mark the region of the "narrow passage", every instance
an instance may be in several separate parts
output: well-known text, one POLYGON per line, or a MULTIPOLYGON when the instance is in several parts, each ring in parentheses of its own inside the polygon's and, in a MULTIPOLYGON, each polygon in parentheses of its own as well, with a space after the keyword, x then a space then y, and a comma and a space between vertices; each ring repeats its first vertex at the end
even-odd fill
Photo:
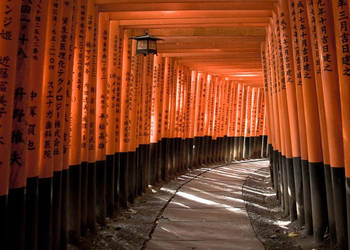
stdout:
MULTIPOLYGON (((214 168, 199 175, 181 187, 164 210, 152 235, 150 240, 146 245, 146 249, 252 249, 256 250, 260 249, 264 249, 262 245, 256 237, 252 228, 245 208, 245 204, 242 195, 242 186, 247 176, 258 169, 267 165, 267 161, 256 161, 258 162, 238 163, 214 168)), ((167 187, 162 187, 165 191, 167 187)))

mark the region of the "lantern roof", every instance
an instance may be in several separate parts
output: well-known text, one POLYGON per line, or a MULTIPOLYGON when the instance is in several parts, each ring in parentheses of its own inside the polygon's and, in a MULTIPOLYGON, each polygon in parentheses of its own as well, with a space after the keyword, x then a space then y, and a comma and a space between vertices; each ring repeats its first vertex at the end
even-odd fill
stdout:
POLYGON ((148 32, 145 32, 145 35, 139 36, 135 36, 131 37, 131 39, 138 40, 154 40, 152 41, 164 40, 156 37, 153 37, 148 34, 148 32))

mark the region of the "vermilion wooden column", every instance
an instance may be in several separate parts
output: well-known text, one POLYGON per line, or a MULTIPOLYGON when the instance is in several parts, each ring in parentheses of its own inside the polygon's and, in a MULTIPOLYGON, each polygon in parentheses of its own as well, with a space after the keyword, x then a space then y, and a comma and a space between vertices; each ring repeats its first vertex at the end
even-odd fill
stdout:
MULTIPOLYGON (((292 148, 291 135, 290 131, 291 129, 289 116, 288 115, 289 113, 282 111, 288 110, 287 94, 286 87, 286 83, 288 76, 285 72, 289 72, 285 67, 283 57, 284 57, 282 45, 283 41, 281 41, 281 30, 280 23, 281 21, 278 15, 276 17, 276 41, 278 48, 279 62, 278 60, 279 70, 279 77, 281 84, 281 107, 283 120, 285 147, 285 162, 287 174, 288 182, 289 213, 291 221, 295 220, 297 217, 296 211, 295 190, 294 174, 292 148)), ((277 13, 281 12, 279 7, 277 13)))
POLYGON ((280 23, 280 34, 282 54, 283 54, 284 76, 286 84, 286 92, 287 104, 289 120, 291 144, 293 166, 296 196, 296 207, 298 220, 300 225, 304 225, 303 197, 302 175, 301 168, 300 147, 299 132, 297 108, 296 91, 294 67, 291 32, 289 18, 289 14, 288 3, 284 1, 280 1, 280 9, 279 13, 280 23))
POLYGON ((154 58, 153 66, 152 87, 151 112, 150 129, 150 168, 148 172, 149 175, 148 184, 149 185, 154 183, 156 178, 156 174, 158 166, 157 155, 159 151, 157 149, 157 145, 159 138, 158 129, 160 120, 159 122, 160 94, 160 80, 159 78, 161 69, 161 65, 162 57, 157 54, 154 58))
POLYGON ((316 19, 312 1, 307 1, 308 20, 309 26, 312 33, 312 42, 313 60, 315 72, 315 78, 317 95, 319 112, 319 116, 321 132, 322 146, 324 169, 327 200, 328 224, 331 241, 335 242, 336 238, 336 234, 334 212, 333 189, 331 175, 330 164, 329 149, 325 111, 324 98, 321 74, 320 55, 318 45, 317 33, 316 24, 316 19))
POLYGON ((173 63, 172 58, 167 57, 165 58, 164 73, 163 91, 162 96, 162 108, 161 106, 162 114, 161 135, 162 139, 161 142, 161 146, 163 157, 162 167, 161 172, 161 178, 165 181, 168 177, 168 171, 169 166, 168 165, 169 161, 168 156, 167 147, 169 136, 168 132, 169 118, 169 108, 170 86, 169 87, 170 78, 171 64, 173 63))
POLYGON ((97 50, 96 37, 96 30, 97 30, 95 2, 94 0, 89 0, 87 7, 87 20, 85 42, 85 54, 84 77, 82 117, 82 158, 82 204, 81 209, 82 218, 81 223, 82 235, 85 235, 88 228, 92 233, 96 233, 96 150, 95 136, 96 130, 96 54, 97 50))
POLYGON ((222 100, 218 97, 220 97, 220 93, 221 85, 220 86, 221 81, 218 76, 217 78, 216 76, 215 83, 215 108, 214 119, 213 138, 214 142, 213 155, 213 161, 216 162, 218 161, 217 155, 218 157, 218 150, 217 152, 218 146, 218 141, 219 125, 220 101, 222 100))
MULTIPOLYGON (((29 114, 31 109, 36 111, 36 112, 28 116, 27 123, 28 134, 27 135, 28 144, 25 160, 27 162, 32 162, 28 164, 27 171, 26 208, 26 237, 25 241, 27 250, 37 249, 38 245, 38 187, 39 165, 40 135, 39 137, 40 131, 41 107, 41 96, 43 83, 44 57, 44 49, 46 42, 46 30, 48 5, 48 1, 44 1, 36 4, 37 8, 34 12, 34 29, 36 42, 33 43, 31 58, 31 69, 29 76, 28 84, 30 87, 29 91, 30 95, 27 109, 29 114)), ((0 228, 0 235, 2 235, 0 228)), ((1 44, 0 47, 4 47, 1 44)), ((4 224, 1 221, 0 224, 4 224)))
POLYGON ((72 2, 73 11, 71 25, 69 29, 68 44, 68 52, 66 64, 67 68, 67 86, 65 95, 64 114, 64 125, 62 149, 63 157, 62 184, 62 199, 61 228, 62 246, 64 242, 68 242, 69 236, 69 192, 70 188, 69 169, 70 154, 71 138, 70 134, 71 130, 71 120, 72 90, 73 74, 74 56, 74 52, 76 36, 76 32, 71 32, 76 30, 78 11, 78 1, 76 0, 72 2))
POLYGON ((136 177, 138 165, 138 154, 137 149, 140 143, 140 139, 137 133, 137 122, 138 114, 140 107, 141 95, 140 88, 135 87, 141 85, 141 70, 143 63, 142 57, 136 55, 136 41, 132 39, 131 48, 130 75, 128 83, 127 96, 127 106, 128 118, 130 129, 129 135, 130 140, 128 144, 128 161, 127 161, 129 173, 128 174, 129 187, 128 202, 133 203, 136 196, 136 177))
POLYGON ((284 169, 282 163, 282 159, 283 145, 282 141, 283 137, 282 128, 280 118, 279 106, 278 97, 278 84, 276 68, 276 62, 275 58, 274 51, 276 51, 274 42, 275 43, 272 32, 272 28, 273 27, 269 26, 268 31, 268 50, 269 62, 271 78, 271 87, 273 112, 274 120, 274 124, 276 139, 276 151, 277 149, 276 158, 276 162, 278 162, 278 167, 279 187, 282 207, 285 209, 287 204, 285 188, 285 178, 283 178, 284 169))
POLYGON ((57 50, 58 46, 59 21, 62 13, 61 8, 61 1, 53 0, 49 2, 48 17, 46 37, 46 43, 44 65, 44 76, 41 103, 42 108, 41 113, 40 149, 40 160, 39 167, 40 171, 39 188, 39 219, 38 232, 40 240, 38 242, 38 249, 51 249, 52 245, 52 212, 53 207, 52 198, 53 184, 52 180, 54 168, 53 156, 54 130, 55 108, 55 97, 54 95, 57 82, 56 61, 58 58, 57 50))
MULTIPOLYGON (((232 95, 230 109, 229 129, 229 153, 229 160, 231 163, 234 159, 234 142, 235 134, 234 134, 236 118, 236 107, 237 101, 236 103, 237 95, 237 86, 236 82, 232 82, 233 93, 232 95)), ((214 103, 214 99, 212 97, 211 102, 214 103)), ((211 91, 214 92, 214 89, 211 91)))
POLYGON ((96 103, 96 180, 97 204, 96 208, 97 216, 97 220, 101 225, 105 225, 106 209, 106 138, 106 122, 107 118, 106 115, 107 93, 108 65, 109 36, 109 18, 107 14, 99 12, 98 17, 97 63, 96 103))
POLYGON ((116 127, 117 105, 117 94, 116 92, 118 87, 117 84, 118 47, 119 37, 119 25, 118 21, 110 21, 109 24, 108 63, 108 69, 107 78, 108 76, 106 94, 107 92, 106 121, 106 137, 107 135, 106 144, 106 191, 107 213, 108 217, 113 217, 115 205, 115 172, 116 160, 115 156, 117 139, 116 138, 116 127))
POLYGON ((7 215, 9 180, 11 158, 14 159, 11 155, 11 138, 14 99, 16 72, 16 66, 18 47, 18 43, 19 27, 19 21, 21 1, 19 0, 15 1, 7 0, 0 3, 1 20, 12 20, 9 22, 1 22, 1 31, 2 29, 4 34, 0 38, 0 48, 1 72, 4 72, 0 75, 1 85, 1 97, 3 100, 1 105, 0 103, 0 145, 2 156, 0 166, 0 235, 1 242, 4 242, 5 247, 7 247, 8 228, 7 215))
POLYGON ((116 111, 115 120, 115 127, 114 131, 115 135, 115 167, 114 192, 115 210, 119 210, 120 206, 121 178, 121 143, 121 105, 122 83, 122 71, 123 49, 123 31, 118 25, 117 21, 110 21, 110 29, 113 29, 113 26, 118 27, 118 32, 114 34, 113 41, 114 46, 113 61, 113 66, 114 70, 110 76, 116 81, 116 91, 115 93, 116 97, 115 106, 116 104, 115 113, 116 111))
POLYGON ((196 110, 196 100, 197 80, 197 72, 192 70, 191 75, 191 97, 189 120, 190 118, 189 124, 190 152, 190 168, 193 168, 195 163, 194 160, 194 152, 195 152, 194 148, 194 144, 196 117, 195 118, 196 110))
POLYGON ((58 45, 57 56, 58 54, 58 59, 55 63, 55 70, 57 81, 54 95, 55 101, 55 109, 53 137, 53 161, 54 165, 53 186, 53 214, 55 215, 53 218, 53 236, 52 249, 58 249, 67 245, 68 241, 67 237, 64 235, 67 233, 68 229, 66 224, 62 224, 62 219, 66 212, 66 207, 62 206, 63 200, 68 197, 63 195, 64 189, 62 185, 62 176, 64 164, 64 139, 66 92, 68 87, 71 87, 67 80, 72 78, 72 71, 68 68, 68 64, 66 64, 69 54, 69 41, 67 37, 70 32, 72 27, 73 7, 73 3, 62 4, 62 13, 58 22, 59 31, 57 35, 58 45))
POLYGON ((337 245, 341 248, 347 248, 347 226, 344 220, 346 213, 345 190, 345 178, 342 126, 341 110, 338 73, 337 69, 336 48, 334 32, 333 14, 330 1, 319 0, 321 1, 313 1, 313 5, 315 10, 316 26, 319 48, 322 85, 323 89, 325 112, 327 131, 331 171, 333 191, 334 214, 336 229, 337 245))
POLYGON ((290 0, 289 5, 290 25, 292 33, 293 58, 295 58, 294 71, 295 75, 296 89, 296 95, 298 115, 298 120, 300 141, 301 161, 302 165, 303 187, 304 205, 305 227, 307 233, 312 235, 312 220, 311 197, 309 176, 308 157, 308 153, 307 146, 309 142, 307 141, 305 120, 304 101, 302 91, 302 87, 301 56, 301 51, 299 45, 299 40, 297 28, 297 19, 295 6, 296 2, 290 0))
POLYGON ((350 194, 349 190, 350 182, 350 156, 348 152, 350 152, 350 141, 349 137, 350 131, 350 114, 349 110, 350 104, 350 91, 349 87, 350 79, 350 67, 349 63, 350 49, 350 41, 342 38, 349 32, 349 27, 350 21, 349 16, 350 10, 349 1, 345 0, 342 4, 337 1, 332 1, 333 16, 334 24, 336 47, 338 67, 338 71, 340 94, 342 117, 342 128, 343 138, 344 156, 346 195, 347 230, 347 236, 348 246, 350 246, 350 194))
POLYGON ((326 199, 322 194, 325 193, 325 188, 323 166, 323 159, 320 134, 321 133, 320 129, 318 111, 316 89, 315 78, 312 58, 311 35, 307 22, 306 1, 299 0, 296 5, 296 17, 300 51, 304 51, 301 55, 301 70, 302 76, 304 105, 305 115, 306 131, 308 143, 308 156, 310 175, 311 198, 312 206, 313 229, 314 239, 320 242, 326 229, 326 199))
POLYGON ((72 88, 71 111, 71 146, 69 149, 69 193, 70 200, 69 207, 69 231, 70 241, 74 242, 78 242, 81 232, 81 153, 82 107, 84 72, 85 37, 86 32, 85 31, 86 24, 87 0, 79 0, 77 7, 78 12, 77 25, 75 31, 76 35, 75 40, 75 46, 73 60, 73 73, 72 88))
MULTIPOLYGON (((27 119, 30 114, 27 108, 29 100, 31 86, 28 83, 26 79, 31 69, 31 57, 34 31, 33 19, 34 7, 31 1, 22 1, 19 36, 12 38, 19 40, 18 47, 14 95, 13 110, 8 111, 13 113, 10 153, 11 157, 10 162, 9 191, 8 196, 8 245, 6 243, 4 248, 25 249, 25 208, 27 169, 28 164, 25 160, 27 149, 27 119), (27 8, 25 11, 23 8, 27 8)), ((8 126, 4 122, 1 126, 8 126)), ((5 25, 8 22, 4 21, 5 25)))
POLYGON ((276 158, 275 139, 274 127, 273 114, 272 100, 271 87, 271 82, 270 84, 271 78, 270 69, 268 57, 266 53, 268 52, 267 43, 261 43, 261 52, 262 64, 264 76, 264 94, 266 102, 267 110, 268 130, 269 138, 269 149, 271 169, 271 177, 274 189, 276 193, 277 198, 279 198, 279 194, 277 186, 278 186, 278 166, 276 158))

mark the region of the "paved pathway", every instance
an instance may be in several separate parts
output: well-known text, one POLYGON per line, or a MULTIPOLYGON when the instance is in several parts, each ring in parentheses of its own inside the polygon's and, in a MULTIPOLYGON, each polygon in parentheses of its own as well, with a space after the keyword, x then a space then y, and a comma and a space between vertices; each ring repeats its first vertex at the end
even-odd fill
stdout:
MULTIPOLYGON (((150 250, 161 249, 244 249, 253 249, 255 250, 264 249, 263 245, 258 241, 252 228, 245 208, 245 204, 242 197, 242 186, 247 176, 259 168, 267 166, 267 161, 254 161, 246 163, 237 163, 212 169, 208 168, 201 168, 179 178, 183 183, 163 212, 154 231, 151 236, 151 240, 147 242, 146 249, 150 250), (201 174, 197 177, 192 179, 195 174, 201 174)), ((166 184, 163 190, 174 193, 176 191, 170 186, 166 184)))

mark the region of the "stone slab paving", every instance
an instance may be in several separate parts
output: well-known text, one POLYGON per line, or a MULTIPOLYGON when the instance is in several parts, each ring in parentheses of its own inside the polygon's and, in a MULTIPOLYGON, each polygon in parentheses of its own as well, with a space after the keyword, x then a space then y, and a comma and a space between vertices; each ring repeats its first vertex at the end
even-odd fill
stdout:
MULTIPOLYGON (((202 174, 189 181, 189 176, 184 177, 185 184, 177 191, 172 199, 163 212, 154 231, 146 245, 146 249, 150 250, 163 249, 251 249, 257 250, 264 249, 263 245, 259 242, 251 226, 245 207, 242 195, 242 186, 247 176, 258 169, 267 165, 268 161, 252 161, 245 163, 237 163, 210 169, 201 169, 197 172, 202 174)), ((171 183, 164 188, 171 189, 171 183)))

